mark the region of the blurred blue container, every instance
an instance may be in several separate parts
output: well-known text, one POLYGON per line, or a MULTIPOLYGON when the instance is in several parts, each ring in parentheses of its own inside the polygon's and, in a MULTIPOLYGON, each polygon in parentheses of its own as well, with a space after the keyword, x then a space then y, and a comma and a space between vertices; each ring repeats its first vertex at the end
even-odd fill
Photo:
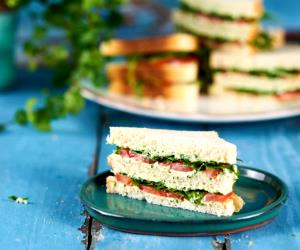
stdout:
POLYGON ((12 86, 15 82, 16 70, 14 56, 15 43, 16 27, 16 13, 13 11, 9 11, 5 12, 0 12, 0 90, 2 90, 12 86))

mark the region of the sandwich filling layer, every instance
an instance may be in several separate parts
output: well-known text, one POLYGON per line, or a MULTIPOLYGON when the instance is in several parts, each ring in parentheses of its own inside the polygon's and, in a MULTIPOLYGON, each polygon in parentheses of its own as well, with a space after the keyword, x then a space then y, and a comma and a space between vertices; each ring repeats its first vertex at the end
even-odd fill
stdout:
POLYGON ((180 10, 174 12, 173 17, 175 24, 200 36, 204 37, 213 38, 214 40, 227 41, 249 42, 255 39, 255 38, 259 32, 259 28, 256 23, 240 22, 229 21, 216 18, 209 17, 205 15, 201 14, 195 14, 180 10))
POLYGON ((215 84, 218 84, 228 89, 240 92, 245 92, 254 94, 267 95, 280 95, 284 93, 293 92, 298 92, 300 89, 300 77, 299 73, 295 74, 296 73, 282 72, 279 71, 277 77, 273 77, 277 75, 269 73, 271 75, 260 73, 262 74, 251 74, 235 72, 220 72, 215 75, 215 84), (279 75, 282 74, 282 76, 279 75))
POLYGON ((205 190, 212 193, 217 193, 226 194, 232 191, 232 187, 236 181, 238 173, 236 167, 237 166, 225 164, 216 165, 216 164, 209 165, 209 163, 200 163, 196 164, 180 161, 173 161, 167 160, 162 161, 149 159, 147 156, 125 149, 120 149, 108 157, 108 162, 112 167, 112 171, 115 173, 123 173, 133 178, 140 179, 146 179, 150 181, 164 183, 162 184, 168 188, 183 190, 205 190))
POLYGON ((115 176, 109 176, 107 179, 107 193, 116 193, 133 198, 141 200, 145 200, 150 203, 172 207, 176 207, 200 212, 213 214, 219 216, 231 216, 234 212, 238 212, 242 207, 244 203, 242 199, 234 193, 230 193, 226 195, 212 194, 198 190, 192 191, 182 191, 167 189, 161 185, 152 183, 147 181, 136 180, 124 175, 118 174, 115 176))
POLYGON ((240 19, 252 20, 261 18, 263 14, 263 4, 261 0, 247 0, 243 1, 239 0, 232 0, 228 1, 220 0, 212 0, 208 1, 204 0, 181 0, 181 2, 184 6, 188 6, 190 10, 199 11, 210 15, 217 16, 222 18, 231 20, 240 19))

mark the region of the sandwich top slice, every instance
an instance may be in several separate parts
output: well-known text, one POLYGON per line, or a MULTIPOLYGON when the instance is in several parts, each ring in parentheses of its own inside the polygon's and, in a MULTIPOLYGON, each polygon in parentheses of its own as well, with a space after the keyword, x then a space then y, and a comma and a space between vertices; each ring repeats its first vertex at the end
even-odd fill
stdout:
POLYGON ((206 132, 196 132, 161 130, 141 128, 119 127, 110 127, 110 134, 106 141, 110 144, 113 144, 121 148, 127 148, 134 151, 141 152, 149 157, 164 158, 172 157, 175 160, 186 160, 192 162, 213 162, 233 165, 236 164, 237 152, 236 146, 218 137, 216 133, 206 132))
POLYGON ((199 43, 197 37, 188 34, 182 33, 175 33, 177 34, 165 35, 167 36, 150 37, 138 39, 112 39, 106 42, 101 43, 100 48, 102 55, 107 56, 125 56, 143 54, 154 54, 170 52, 193 52, 199 50, 199 43))
POLYGON ((263 1, 261 0, 208 0, 210 1, 202 0, 181 0, 182 4, 188 7, 196 12, 200 12, 212 16, 220 17, 225 19, 234 20, 255 20, 260 19, 263 15, 264 10, 263 1))

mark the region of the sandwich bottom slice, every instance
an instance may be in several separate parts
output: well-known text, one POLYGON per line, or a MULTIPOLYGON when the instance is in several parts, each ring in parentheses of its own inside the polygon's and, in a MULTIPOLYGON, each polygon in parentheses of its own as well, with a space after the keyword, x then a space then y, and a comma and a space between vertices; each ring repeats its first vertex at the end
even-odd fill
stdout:
POLYGON ((230 216, 239 211, 244 206, 244 201, 237 195, 232 192, 226 195, 214 194, 196 190, 188 191, 168 190, 158 184, 157 185, 144 181, 133 179, 121 174, 116 174, 116 176, 108 176, 106 182, 106 187, 107 193, 114 193, 140 200, 145 200, 149 203, 170 207, 185 209, 198 212, 211 214, 219 216, 230 216))

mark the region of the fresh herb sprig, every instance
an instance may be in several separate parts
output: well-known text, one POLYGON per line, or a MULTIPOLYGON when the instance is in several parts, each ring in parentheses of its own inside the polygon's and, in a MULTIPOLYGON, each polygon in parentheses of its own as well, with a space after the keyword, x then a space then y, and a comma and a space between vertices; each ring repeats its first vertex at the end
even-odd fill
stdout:
MULTIPOLYGON (((53 70, 54 75, 52 81, 56 86, 64 86, 65 92, 59 95, 51 95, 47 96, 42 104, 38 106, 38 101, 34 99, 28 100, 24 108, 17 110, 14 117, 13 121, 21 125, 31 124, 37 129, 43 131, 49 131, 52 129, 51 124, 53 120, 63 118, 70 114, 76 114, 80 112, 84 106, 84 100, 80 94, 80 85, 82 81, 89 81, 97 86, 101 86, 106 82, 105 79, 104 69, 106 58, 101 55, 98 48, 100 42, 111 38, 115 30, 122 24, 123 20, 122 16, 119 11, 119 7, 127 0, 114 0, 110 1, 94 0, 63 0, 59 1, 43 0, 35 0, 34 2, 38 3, 44 7, 42 12, 33 12, 30 14, 35 24, 32 35, 29 40, 24 43, 24 50, 29 59, 29 68, 35 70, 40 63, 53 70), (51 43, 46 39, 50 30, 55 30, 61 34, 64 40, 59 43, 51 43)), ((18 7, 28 2, 25 0, 6 0, 7 6, 18 7)), ((0 130, 4 131, 9 123, 1 123, 0 130)))

